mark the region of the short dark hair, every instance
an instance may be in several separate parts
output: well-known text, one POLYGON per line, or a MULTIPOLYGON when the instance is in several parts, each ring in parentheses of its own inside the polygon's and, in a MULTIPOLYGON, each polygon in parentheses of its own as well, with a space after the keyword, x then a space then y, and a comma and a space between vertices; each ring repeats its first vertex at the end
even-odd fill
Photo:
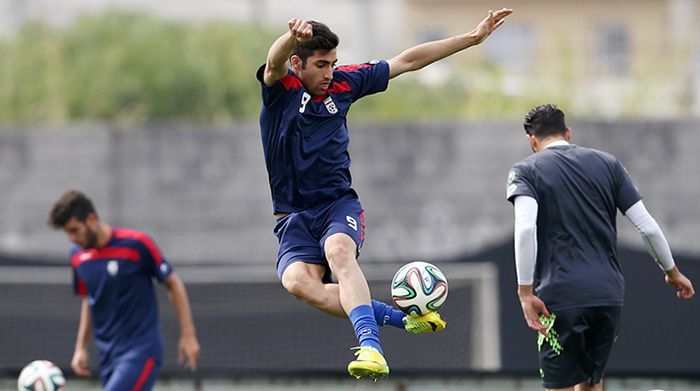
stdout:
POLYGON ((305 65, 307 58, 314 54, 315 50, 321 50, 326 52, 336 48, 339 43, 339 37, 326 25, 320 22, 314 21, 308 21, 312 26, 312 38, 309 40, 302 43, 298 44, 293 54, 298 56, 302 60, 302 64, 305 65))
POLYGON ((51 209, 49 216, 48 224, 55 229, 60 229, 74 216, 80 223, 85 221, 90 213, 97 215, 96 211, 92 202, 84 193, 76 190, 70 190, 63 194, 54 204, 51 209))
POLYGON ((525 131, 528 135, 533 135, 537 137, 546 137, 556 135, 562 135, 566 133, 565 114, 555 104, 543 104, 532 109, 526 116, 523 124, 525 131))

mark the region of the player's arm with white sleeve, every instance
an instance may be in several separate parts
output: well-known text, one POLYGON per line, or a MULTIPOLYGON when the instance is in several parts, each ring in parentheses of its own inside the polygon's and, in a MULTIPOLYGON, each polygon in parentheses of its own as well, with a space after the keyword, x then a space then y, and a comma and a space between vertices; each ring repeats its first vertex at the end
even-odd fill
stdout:
POLYGON ((88 346, 92 333, 92 324, 88 300, 87 296, 82 298, 79 324, 74 353, 71 362, 71 367, 76 374, 80 376, 87 377, 91 376, 91 372, 88 368, 88 361, 89 357, 88 350, 88 346))
POLYGON ((472 46, 477 45, 484 41, 489 35, 504 23, 506 17, 512 13, 512 9, 504 8, 496 11, 489 11, 488 15, 472 30, 463 34, 435 41, 427 42, 410 48, 405 50, 395 57, 389 60, 390 73, 389 77, 393 78, 407 72, 418 70, 426 66, 472 46))
POLYGON ((516 269, 518 284, 518 294, 525 319, 530 328, 539 332, 545 332, 546 328, 539 319, 540 314, 549 317, 550 315, 543 301, 534 295, 533 288, 535 266, 537 255, 537 225, 538 203, 532 196, 519 195, 513 199, 515 216, 514 232, 516 269))
POLYGON ((192 371, 196 371, 196 366, 200 353, 200 349, 193 320, 188 296, 183 282, 174 271, 165 279, 165 284, 180 324, 180 337, 178 345, 178 362, 184 365, 192 371))
POLYGON ((624 214, 628 220, 632 223, 640 234, 643 240, 648 253, 665 273, 665 280, 667 284, 677 289, 677 296, 680 298, 688 299, 694 296, 694 289, 691 281, 681 273, 675 264, 669 245, 661 229, 656 221, 648 212, 642 200, 639 200, 625 211, 624 214))

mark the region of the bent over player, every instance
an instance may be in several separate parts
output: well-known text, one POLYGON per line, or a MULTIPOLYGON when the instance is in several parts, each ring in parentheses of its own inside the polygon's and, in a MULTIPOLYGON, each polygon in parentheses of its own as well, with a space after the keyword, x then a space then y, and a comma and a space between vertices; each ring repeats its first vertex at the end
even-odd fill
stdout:
POLYGON ((349 140, 346 117, 351 104, 362 97, 383 91, 387 88, 389 80, 404 73, 420 69, 443 58, 480 43, 502 24, 512 9, 493 11, 470 32, 442 40, 425 43, 408 49, 390 60, 336 67, 338 36, 322 23, 293 19, 288 22, 289 31, 278 38, 269 49, 266 63, 258 69, 257 76, 262 88, 261 135, 277 224, 274 231, 279 241, 277 272, 285 289, 295 297, 331 315, 350 318, 360 345, 356 353, 357 358, 348 365, 348 372, 357 378, 368 376, 375 379, 386 376, 389 371, 379 340, 378 325, 388 324, 414 332, 437 331, 444 328, 445 323, 437 313, 430 313, 420 318, 411 318, 386 304, 371 299, 368 285, 356 259, 364 239, 364 215, 358 196, 351 186, 349 140), (336 277, 338 283, 331 283, 331 274, 336 277))
POLYGON ((616 215, 619 209, 641 234, 649 253, 665 274, 665 282, 676 290, 679 298, 688 299, 694 296, 693 284, 677 268, 665 237, 657 223, 647 211, 638 190, 620 162, 608 153, 571 144, 571 129, 566 126, 564 113, 554 105, 542 105, 530 110, 523 123, 531 148, 535 153, 513 166, 508 178, 507 197, 515 206, 515 254, 519 296, 524 316, 529 327, 539 332, 539 359, 544 388, 549 389, 602 390, 604 372, 610 351, 618 333, 624 293, 624 281, 617 253, 616 215))
POLYGON ((162 338, 159 324, 157 302, 152 283, 153 277, 165 284, 179 320, 181 330, 178 351, 179 360, 194 372, 200 351, 186 290, 183 283, 163 256, 152 239, 145 234, 135 230, 113 227, 100 220, 90 199, 83 193, 76 191, 68 191, 55 202, 50 212, 49 224, 56 229, 63 229, 72 243, 71 262, 75 292, 83 297, 76 343, 71 365, 77 376, 91 376, 88 366, 88 344, 93 330, 96 345, 100 354, 100 374, 104 389, 108 391, 139 390, 151 390, 162 362, 162 338))

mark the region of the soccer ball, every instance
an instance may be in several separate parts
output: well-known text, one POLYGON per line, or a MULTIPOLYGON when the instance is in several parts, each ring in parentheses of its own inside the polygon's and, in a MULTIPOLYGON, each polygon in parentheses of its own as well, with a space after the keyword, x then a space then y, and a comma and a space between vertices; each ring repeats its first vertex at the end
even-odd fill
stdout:
POLYGON ((52 362, 45 360, 37 360, 30 363, 22 369, 18 379, 18 391, 60 391, 64 390, 65 380, 62 372, 59 367, 55 366, 52 362))
POLYGON ((448 291, 448 285, 447 280, 443 272, 437 267, 431 263, 419 261, 415 261, 402 266, 395 274, 392 280, 391 289, 392 299, 397 307, 410 316, 420 316, 432 311, 438 310, 444 303, 447 297, 448 291))

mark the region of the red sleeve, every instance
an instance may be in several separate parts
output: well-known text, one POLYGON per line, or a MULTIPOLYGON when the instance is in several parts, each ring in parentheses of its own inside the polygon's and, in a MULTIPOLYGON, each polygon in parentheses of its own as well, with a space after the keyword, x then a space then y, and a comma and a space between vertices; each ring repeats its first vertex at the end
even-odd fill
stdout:
POLYGON ((80 262, 79 257, 80 253, 75 253, 71 258, 71 266, 73 277, 73 290, 75 294, 81 296, 85 297, 88 293, 85 284, 79 276, 77 272, 77 268, 80 262))

